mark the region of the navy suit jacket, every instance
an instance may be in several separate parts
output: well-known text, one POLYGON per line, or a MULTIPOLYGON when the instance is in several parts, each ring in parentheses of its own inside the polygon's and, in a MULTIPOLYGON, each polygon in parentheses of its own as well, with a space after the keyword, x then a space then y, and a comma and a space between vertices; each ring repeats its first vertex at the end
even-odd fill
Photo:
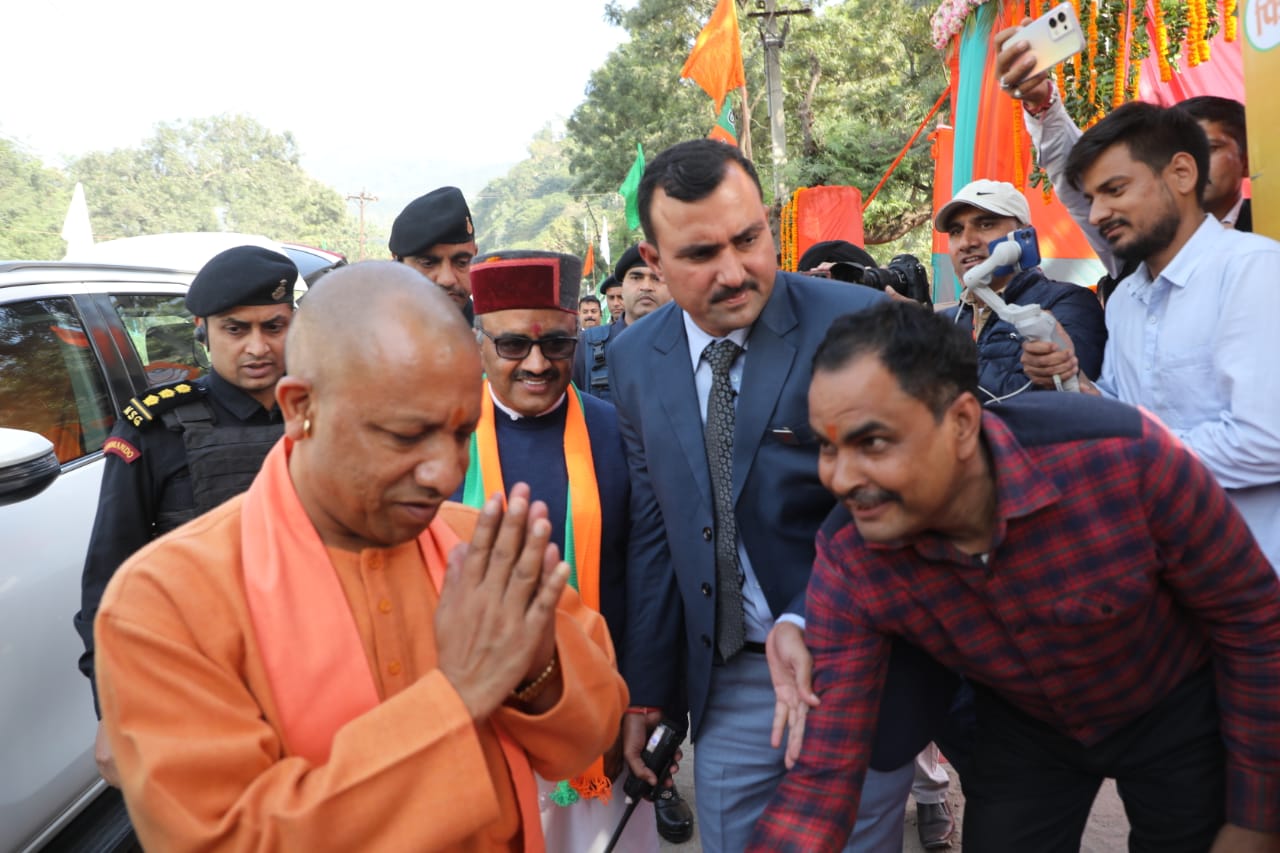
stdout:
MULTIPOLYGON (((628 618, 621 666, 635 704, 680 711, 681 671, 687 674, 688 701, 695 737, 700 725, 713 664, 716 582, 713 503, 701 419, 682 312, 674 302, 660 308, 612 344, 610 358, 611 381, 631 474, 631 526, 627 573, 628 618)), ((785 612, 803 613, 803 600, 815 552, 815 534, 836 502, 817 478, 817 448, 809 428, 807 398, 813 354, 835 317, 871 306, 883 296, 868 288, 787 273, 778 273, 772 293, 750 333, 736 412, 733 481, 738 531, 775 618, 785 612)))
MULTIPOLYGON (((715 629, 715 563, 713 502, 699 405, 681 309, 672 301, 614 341, 610 353, 611 384, 631 475, 631 536, 628 544, 625 641, 619 659, 634 705, 661 707, 670 716, 680 715, 687 700, 696 739, 710 686, 715 629)), ((834 318, 870 307, 886 297, 867 287, 779 272, 771 295, 749 335, 735 422, 733 484, 738 532, 775 618, 785 612, 802 614, 818 531, 837 503, 816 476, 818 448, 809 425, 807 402, 813 356, 834 318)), ((872 766, 883 771, 899 768, 939 734, 958 679, 914 647, 895 640, 883 694, 872 766)))

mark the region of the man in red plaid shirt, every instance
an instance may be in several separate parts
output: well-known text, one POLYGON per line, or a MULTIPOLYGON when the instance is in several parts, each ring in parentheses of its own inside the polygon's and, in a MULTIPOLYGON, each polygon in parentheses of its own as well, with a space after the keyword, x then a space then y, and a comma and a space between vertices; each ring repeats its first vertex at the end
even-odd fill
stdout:
POLYGON ((976 396, 976 354, 968 337, 928 311, 896 301, 835 322, 815 357, 809 401, 812 425, 820 443, 819 477, 844 506, 822 529, 807 598, 806 630, 782 623, 769 638, 770 662, 779 701, 775 739, 789 722, 788 773, 754 830, 751 851, 818 851, 838 849, 855 821, 891 638, 902 637, 968 678, 975 691, 977 726, 965 777, 965 851, 1076 851, 1097 789, 1104 778, 1115 778, 1132 827, 1130 850, 1197 851, 1280 850, 1280 582, 1231 503, 1206 468, 1154 419, 1122 403, 1058 394, 1025 395, 984 410, 976 396), (812 654, 812 693, 807 681, 807 644, 812 654))

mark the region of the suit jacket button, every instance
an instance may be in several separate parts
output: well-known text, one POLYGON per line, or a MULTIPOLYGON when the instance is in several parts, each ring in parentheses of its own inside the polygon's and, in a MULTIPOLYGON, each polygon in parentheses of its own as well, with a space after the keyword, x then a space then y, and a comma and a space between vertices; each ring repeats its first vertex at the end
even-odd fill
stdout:
POLYGON ((702 643, 706 648, 710 648, 712 644, 711 639, 708 635, 704 634, 700 638, 702 643))
POLYGON ((701 583, 701 591, 704 596, 710 597, 712 594, 712 586, 708 583, 701 583))
POLYGON ((704 541, 710 542, 713 537, 713 532, 711 527, 703 527, 702 534, 704 541))

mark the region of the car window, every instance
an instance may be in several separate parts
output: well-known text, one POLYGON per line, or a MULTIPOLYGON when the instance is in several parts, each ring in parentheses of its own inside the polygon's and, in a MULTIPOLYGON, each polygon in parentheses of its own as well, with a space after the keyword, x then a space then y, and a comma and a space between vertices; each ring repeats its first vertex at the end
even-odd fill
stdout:
POLYGON ((207 365, 207 356, 202 346, 195 341, 192 317, 185 307, 183 296, 155 294, 112 294, 111 301, 146 372, 148 386, 198 377, 207 365))
POLYGON ((0 425, 39 433, 53 442, 59 462, 66 463, 101 449, 115 418, 107 387, 82 322, 70 298, 56 297, 0 304, 0 425))

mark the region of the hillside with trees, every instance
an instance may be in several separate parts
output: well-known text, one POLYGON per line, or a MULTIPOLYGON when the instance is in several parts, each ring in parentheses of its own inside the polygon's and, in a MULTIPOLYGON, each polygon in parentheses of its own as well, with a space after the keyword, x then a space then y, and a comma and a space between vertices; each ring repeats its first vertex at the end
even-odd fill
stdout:
POLYGON ((243 116, 218 116, 156 126, 155 133, 138 147, 89 153, 71 160, 64 171, 48 168, 7 140, 0 141, 0 257, 39 259, 61 258, 66 246, 59 235, 75 181, 84 185, 96 241, 175 231, 238 231, 309 244, 355 256, 358 229, 342 195, 309 175, 299 166, 298 146, 290 133, 273 133, 254 120, 243 116))
MULTIPOLYGON (((929 41, 929 8, 911 0, 818 2, 815 15, 793 18, 782 54, 788 157, 782 181, 786 189, 823 184, 850 184, 869 194, 946 86, 945 67, 929 41)), ((560 149, 553 157, 545 147, 485 189, 486 196, 535 162, 565 164, 572 181, 566 193, 558 184, 554 198, 564 201, 563 217, 576 221, 576 227, 560 230, 579 235, 573 251, 583 252, 582 224, 585 200, 596 213, 607 212, 612 247, 629 244, 641 235, 626 230, 616 192, 641 143, 650 159, 673 142, 706 135, 715 120, 713 103, 700 88, 678 75, 698 32, 715 5, 715 0, 642 0, 626 11, 616 1, 606 6, 606 16, 630 36, 589 78, 583 102, 567 121, 565 137, 548 140, 560 149)), ((866 212, 866 238, 883 261, 900 250, 928 255, 933 163, 924 133, 866 212)), ((745 17, 757 4, 739 2, 754 158, 771 204, 772 168, 764 73, 764 54, 755 19, 745 17)), ((502 235, 504 245, 547 245, 552 228, 546 216, 551 199, 529 199, 542 213, 523 228, 486 207, 477 213, 477 227, 487 246, 496 246, 490 235, 502 235)))
MULTIPOLYGON (((171 231, 236 230, 308 243, 358 257, 358 220, 343 195, 307 174, 299 164, 299 145, 290 133, 274 133, 246 116, 224 115, 159 125, 139 146, 84 154, 59 169, 50 168, 11 142, 0 140, 0 257, 58 258, 64 253, 60 230, 75 181, 83 182, 97 240, 171 231)), ((716 118, 711 101, 699 87, 678 74, 716 0, 637 0, 629 4, 608 0, 602 14, 628 36, 584 82, 583 100, 567 119, 550 121, 529 143, 528 156, 471 199, 481 249, 540 247, 581 254, 606 224, 615 255, 641 235, 626 228, 617 191, 641 143, 649 159, 673 142, 706 135, 716 118)), ((868 195, 946 85, 942 59, 929 43, 928 9, 911 0, 817 0, 812 15, 790 17, 782 53, 788 156, 781 179, 787 190, 821 184, 850 184, 868 195)), ((866 213, 866 239, 881 261, 898 251, 928 252, 932 173, 927 134, 919 140, 866 213)), ((747 16, 763 4, 738 0, 754 157, 771 204, 773 178, 759 19, 747 16)), ((385 256, 385 236, 369 224, 367 255, 385 256)), ((397 188, 368 187, 373 194, 393 195, 397 188)), ((801 0, 782 0, 781 8, 799 7, 801 0)))

